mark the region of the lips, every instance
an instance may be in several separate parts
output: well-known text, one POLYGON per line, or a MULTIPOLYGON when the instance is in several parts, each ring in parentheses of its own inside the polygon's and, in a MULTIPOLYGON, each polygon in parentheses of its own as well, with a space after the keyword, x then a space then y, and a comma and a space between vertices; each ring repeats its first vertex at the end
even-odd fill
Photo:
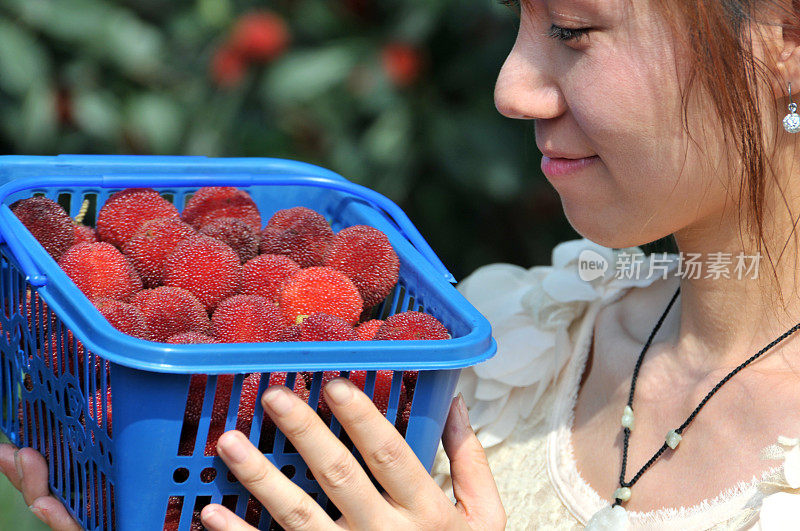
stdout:
POLYGON ((542 156, 541 166, 542 172, 549 178, 556 178, 574 173, 593 164, 600 159, 597 155, 575 159, 564 158, 560 157, 555 158, 551 158, 546 155, 542 156))
POLYGON ((595 156, 594 154, 578 155, 569 154, 565 152, 560 152, 560 151, 540 149, 543 155, 551 159, 578 159, 587 158, 595 156))

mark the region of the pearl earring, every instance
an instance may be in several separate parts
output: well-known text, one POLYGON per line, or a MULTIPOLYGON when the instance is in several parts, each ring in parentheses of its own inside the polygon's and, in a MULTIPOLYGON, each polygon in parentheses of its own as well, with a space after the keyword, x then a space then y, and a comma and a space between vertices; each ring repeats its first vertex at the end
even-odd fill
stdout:
MULTIPOLYGON (((783 125, 785 130, 790 133, 796 133, 800 131, 800 116, 795 112, 797 108, 797 104, 791 102, 788 106, 790 113, 785 116, 783 120, 783 125)), ((789 90, 790 102, 791 100, 791 82, 788 82, 789 90)))

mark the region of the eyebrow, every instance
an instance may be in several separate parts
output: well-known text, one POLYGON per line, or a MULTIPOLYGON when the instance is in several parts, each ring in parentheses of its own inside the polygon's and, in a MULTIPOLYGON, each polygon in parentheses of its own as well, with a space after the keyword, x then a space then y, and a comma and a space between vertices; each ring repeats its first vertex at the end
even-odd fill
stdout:
POLYGON ((547 0, 547 4, 565 4, 571 7, 573 6, 579 9, 583 9, 598 13, 602 10, 604 6, 608 4, 610 0, 547 0))

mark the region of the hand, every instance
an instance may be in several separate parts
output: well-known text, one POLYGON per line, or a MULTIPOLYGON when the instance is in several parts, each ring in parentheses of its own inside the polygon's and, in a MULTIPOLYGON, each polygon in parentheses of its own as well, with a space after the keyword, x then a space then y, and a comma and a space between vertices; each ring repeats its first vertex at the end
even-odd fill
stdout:
POLYGON ((50 495, 48 481, 48 464, 41 454, 30 448, 18 449, 10 444, 0 444, 0 472, 7 476, 16 489, 22 492, 25 502, 39 519, 56 531, 79 531, 83 529, 71 516, 60 500, 50 495))
MULTIPOLYGON (((324 390, 326 401, 364 458, 365 462, 386 492, 381 495, 352 454, 332 433, 317 414, 303 401, 284 386, 274 384, 261 396, 264 409, 299 452, 330 499, 343 513, 335 523, 317 503, 261 454, 240 431, 229 431, 221 436, 217 445, 219 455, 242 484, 259 500, 274 519, 287 530, 323 530, 350 529, 501 530, 505 528, 506 516, 484 452, 469 424, 466 410, 460 397, 452 401, 442 441, 451 463, 451 473, 456 501, 454 506, 426 470, 403 438, 366 395, 346 378, 336 378, 327 384, 324 390)), ((204 525, 213 531, 254 529, 222 505, 210 504, 202 510, 201 517, 204 525)))

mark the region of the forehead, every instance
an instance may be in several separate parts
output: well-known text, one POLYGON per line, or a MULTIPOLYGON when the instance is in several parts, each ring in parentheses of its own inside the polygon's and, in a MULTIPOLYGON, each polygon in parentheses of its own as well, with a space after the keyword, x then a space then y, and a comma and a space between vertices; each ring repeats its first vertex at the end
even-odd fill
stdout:
POLYGON ((560 16, 565 18, 598 17, 619 19, 628 15, 629 9, 635 4, 639 7, 651 3, 647 0, 522 0, 523 8, 529 10, 532 15, 546 16, 547 15, 560 16))

